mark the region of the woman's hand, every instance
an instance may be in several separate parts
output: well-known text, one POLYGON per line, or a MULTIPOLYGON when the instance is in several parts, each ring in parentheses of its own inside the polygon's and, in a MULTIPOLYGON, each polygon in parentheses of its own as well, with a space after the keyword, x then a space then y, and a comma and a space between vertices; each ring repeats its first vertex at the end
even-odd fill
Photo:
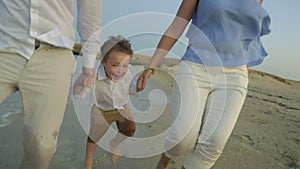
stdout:
POLYGON ((260 4, 264 3, 263 2, 263 0, 260 0, 260 4))
POLYGON ((144 89, 146 86, 147 81, 150 77, 152 74, 152 72, 147 70, 145 70, 139 77, 137 80, 137 92, 144 90, 144 89))

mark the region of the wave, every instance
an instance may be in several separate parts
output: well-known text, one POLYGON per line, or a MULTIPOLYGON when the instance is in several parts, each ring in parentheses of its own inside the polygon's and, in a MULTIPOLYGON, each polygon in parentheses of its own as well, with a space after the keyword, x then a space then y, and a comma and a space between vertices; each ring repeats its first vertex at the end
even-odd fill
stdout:
POLYGON ((11 122, 14 116, 15 116, 22 113, 21 111, 17 111, 15 112, 8 112, 0 116, 0 128, 2 128, 8 126, 11 122))

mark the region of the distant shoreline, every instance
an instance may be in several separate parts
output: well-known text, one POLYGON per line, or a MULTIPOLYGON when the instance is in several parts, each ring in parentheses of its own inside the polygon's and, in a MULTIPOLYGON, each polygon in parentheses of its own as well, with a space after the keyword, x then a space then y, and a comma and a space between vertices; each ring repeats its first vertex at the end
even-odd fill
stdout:
MULTIPOLYGON (((264 77, 268 77, 276 80, 283 83, 287 84, 296 83, 300 83, 300 81, 283 78, 277 75, 271 73, 267 73, 262 71, 251 69, 250 77, 252 77, 251 73, 252 74, 255 74, 264 77)), ((141 65, 146 66, 149 61, 151 57, 144 55, 139 54, 135 54, 132 59, 131 63, 134 65, 141 65)), ((175 58, 165 58, 162 64, 163 65, 167 65, 171 67, 172 67, 177 64, 178 64, 180 60, 175 58)))

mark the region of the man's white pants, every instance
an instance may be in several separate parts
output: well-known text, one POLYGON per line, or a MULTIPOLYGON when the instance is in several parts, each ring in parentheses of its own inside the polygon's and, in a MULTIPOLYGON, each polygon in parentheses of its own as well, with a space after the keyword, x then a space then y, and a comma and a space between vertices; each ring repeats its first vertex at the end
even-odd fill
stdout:
POLYGON ((24 138, 23 142, 24 150, 24 156, 20 169, 47 169, 52 157, 55 152, 59 130, 63 119, 65 109, 70 86, 71 78, 74 71, 75 64, 75 60, 71 50, 56 47, 42 43, 41 43, 40 47, 34 51, 32 57, 28 60, 16 53, 0 51, 0 103, 8 96, 19 89, 21 94, 24 112, 24 138))

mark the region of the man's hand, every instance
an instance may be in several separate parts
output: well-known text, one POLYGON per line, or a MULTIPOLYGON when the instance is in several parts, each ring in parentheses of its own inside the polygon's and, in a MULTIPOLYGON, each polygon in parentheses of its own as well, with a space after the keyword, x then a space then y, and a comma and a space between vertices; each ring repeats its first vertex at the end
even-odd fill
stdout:
POLYGON ((91 88, 93 86, 95 79, 95 70, 92 68, 87 68, 83 67, 83 70, 79 77, 77 78, 73 86, 73 95, 78 95, 82 92, 84 88, 91 88))

